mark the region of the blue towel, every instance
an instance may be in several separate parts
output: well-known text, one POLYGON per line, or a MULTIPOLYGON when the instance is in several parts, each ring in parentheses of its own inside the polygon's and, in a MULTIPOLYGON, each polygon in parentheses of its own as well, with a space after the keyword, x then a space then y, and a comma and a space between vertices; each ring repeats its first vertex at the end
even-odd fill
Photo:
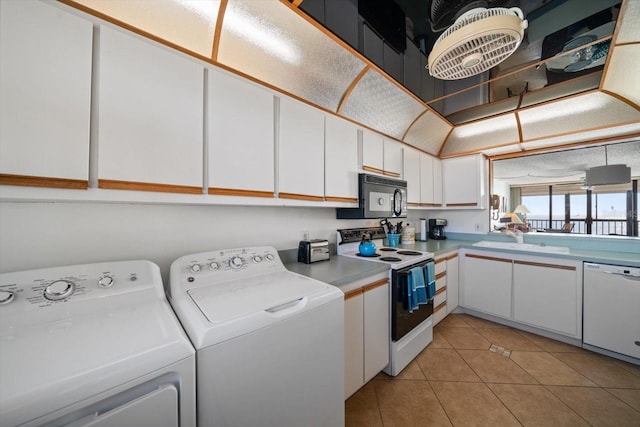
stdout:
POLYGON ((416 267, 411 269, 407 278, 407 293, 408 299, 407 303, 410 314, 421 305, 419 304, 424 304, 428 303, 427 292, 425 285, 425 279, 422 267, 416 267))
POLYGON ((426 297, 428 301, 434 298, 436 292, 435 279, 435 262, 429 262, 425 267, 425 275, 427 284, 426 287, 426 297))

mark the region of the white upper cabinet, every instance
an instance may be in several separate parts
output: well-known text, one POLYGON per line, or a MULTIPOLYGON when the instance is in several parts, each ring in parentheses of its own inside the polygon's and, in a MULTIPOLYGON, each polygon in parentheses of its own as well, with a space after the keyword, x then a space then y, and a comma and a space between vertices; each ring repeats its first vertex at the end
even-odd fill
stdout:
POLYGON ((440 207, 442 204, 442 175, 441 160, 424 153, 420 153, 420 172, 421 194, 421 205, 427 207, 440 207))
POLYGON ((369 172, 380 173, 381 175, 384 171, 384 140, 382 136, 378 134, 363 130, 362 133, 362 169, 369 172))
POLYGON ((384 174, 397 178, 402 178, 403 162, 403 147, 400 143, 390 140, 384 139, 384 160, 383 164, 384 174))
POLYGON ((483 155, 473 155, 469 156, 446 159, 442 161, 443 190, 444 206, 450 208, 484 208, 486 192, 485 188, 484 165, 485 161, 483 155))
POLYGON ((208 157, 209 161, 208 190, 210 194, 240 195, 273 197, 275 188, 274 151, 274 98, 271 92, 246 80, 216 69, 208 69, 208 109, 207 113, 208 125, 208 157))
POLYGON ((325 196, 326 200, 350 202, 358 203, 358 130, 355 125, 347 121, 331 115, 326 115, 325 120, 325 196))
POLYGON ((102 26, 100 33, 99 53, 98 136, 99 158, 99 186, 105 188, 125 188, 163 191, 201 193, 203 184, 203 104, 204 88, 203 67, 192 60, 145 40, 102 26))
POLYGON ((407 182, 407 202, 409 206, 420 206, 421 202, 422 183, 420 177, 420 162, 421 152, 415 149, 409 148, 405 148, 404 152, 403 163, 404 167, 403 168, 404 178, 407 182))
POLYGON ((41 181, 38 185, 83 188, 87 188, 89 163, 89 138, 91 86, 92 40, 92 23, 52 5, 36 1, 0 1, 0 175, 0 183, 7 184, 13 183, 8 175, 16 175, 54 179, 41 181))
POLYGON ((386 175, 397 178, 401 178, 403 169, 403 149, 402 144, 392 140, 385 139, 381 135, 367 131, 362 131, 362 166, 363 170, 386 175))
POLYGON ((278 152, 279 156, 278 169, 278 185, 279 197, 320 201, 324 200, 324 114, 319 110, 289 98, 281 97, 280 102, 279 139, 278 152))

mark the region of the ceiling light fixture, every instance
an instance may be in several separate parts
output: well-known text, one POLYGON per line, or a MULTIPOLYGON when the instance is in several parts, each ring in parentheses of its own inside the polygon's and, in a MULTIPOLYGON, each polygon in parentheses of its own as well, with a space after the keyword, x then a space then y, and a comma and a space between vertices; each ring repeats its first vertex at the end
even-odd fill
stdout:
POLYGON ((428 71, 434 77, 445 80, 457 80, 476 75, 488 70, 508 58, 521 44, 528 24, 520 8, 474 8, 461 15, 436 41, 428 59, 428 71))
POLYGON ((605 166, 592 167, 586 171, 585 180, 585 186, 589 187, 599 185, 623 184, 631 182, 631 168, 623 164, 608 165, 608 158, 607 147, 605 144, 605 166))

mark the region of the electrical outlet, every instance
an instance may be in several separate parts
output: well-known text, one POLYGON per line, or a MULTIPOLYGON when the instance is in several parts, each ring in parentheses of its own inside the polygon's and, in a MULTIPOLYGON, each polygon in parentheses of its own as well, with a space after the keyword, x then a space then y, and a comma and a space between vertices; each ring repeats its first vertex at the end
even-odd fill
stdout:
POLYGON ((482 225, 480 223, 476 223, 475 226, 475 231, 481 231, 482 229, 482 225))
POLYGON ((309 232, 307 231, 303 231, 303 239, 301 240, 308 241, 309 239, 309 232))

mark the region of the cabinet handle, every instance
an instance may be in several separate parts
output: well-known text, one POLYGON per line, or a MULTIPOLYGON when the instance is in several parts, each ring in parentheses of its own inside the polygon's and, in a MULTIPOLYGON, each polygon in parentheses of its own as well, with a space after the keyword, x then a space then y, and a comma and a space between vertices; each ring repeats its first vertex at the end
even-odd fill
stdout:
POLYGON ((443 286, 443 287, 437 290, 435 294, 435 295, 439 295, 446 291, 446 286, 443 286))
POLYGON ((358 296, 364 293, 363 287, 349 291, 345 292, 344 297, 345 302, 347 300, 358 296))
POLYGON ((554 264, 542 263, 527 261, 514 260, 514 263, 517 264, 535 266, 547 268, 551 268, 576 271, 576 267, 574 266, 556 265, 554 264))
POLYGON ((488 256, 479 255, 471 254, 465 254, 465 257, 481 259, 488 260, 503 262, 512 263, 512 259, 499 258, 488 256))
POLYGON ((433 311, 434 313, 444 308, 446 308, 446 301, 444 301, 435 308, 434 309, 433 311))
POLYGON ((363 292, 367 292, 371 290, 387 284, 388 283, 388 279, 382 279, 375 282, 373 282, 364 286, 363 287, 363 292))
POLYGON ((438 280, 446 276, 446 271, 445 271, 443 272, 442 272, 436 275, 435 279, 438 280))

